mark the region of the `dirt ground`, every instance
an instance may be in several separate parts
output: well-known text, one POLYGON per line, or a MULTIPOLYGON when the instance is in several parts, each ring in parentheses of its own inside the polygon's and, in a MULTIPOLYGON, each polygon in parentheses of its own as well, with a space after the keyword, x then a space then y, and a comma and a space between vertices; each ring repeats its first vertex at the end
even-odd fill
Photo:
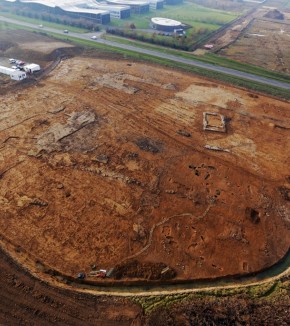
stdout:
POLYGON ((209 51, 203 49, 199 49, 193 53, 200 56, 204 52, 212 52, 229 58, 238 61, 251 64, 273 70, 289 74, 290 60, 290 14, 283 6, 278 13, 285 17, 282 19, 272 19, 266 18, 274 13, 271 7, 263 6, 258 6, 236 20, 227 28, 216 34, 211 39, 207 40, 207 44, 212 44, 213 48, 209 51))
POLYGON ((0 249, 0 324, 8 326, 17 325, 48 325, 52 324, 63 325, 83 325, 112 326, 116 325, 127 326, 136 326, 141 325, 141 320, 143 313, 141 307, 132 303, 128 300, 120 298, 97 297, 92 295, 79 294, 68 290, 62 290, 54 288, 38 281, 18 266, 0 249))
POLYGON ((123 298, 94 296, 76 293, 69 290, 62 290, 47 285, 34 278, 12 260, 0 248, 0 324, 5 326, 24 325, 48 325, 52 324, 65 325, 126 326, 137 326, 146 325, 151 326, 180 325, 202 325, 206 324, 217 325, 223 324, 232 325, 239 323, 243 325, 286 325, 289 318, 289 296, 287 292, 271 300, 250 300, 242 296, 231 296, 227 298, 193 297, 185 301, 176 300, 168 307, 161 306, 150 313, 145 314, 140 305, 132 303, 132 301, 123 298))
MULTIPOLYGON (((245 12, 243 15, 231 22, 231 24, 226 28, 216 32, 213 36, 208 39, 206 43, 208 44, 212 44, 213 48, 209 52, 217 53, 221 52, 230 45, 236 41, 239 37, 247 28, 254 18, 255 19, 261 17, 267 13, 268 9, 266 10, 260 7, 254 6, 249 6, 246 11, 247 4, 244 8, 245 12)), ((240 9, 239 12, 243 12, 240 9)), ((199 50, 205 50, 203 48, 199 50)))
POLYGON ((268 69, 282 72, 290 74, 290 58, 290 20, 280 21, 272 21, 260 19, 255 19, 238 38, 235 42, 223 51, 222 54, 231 59, 252 64, 255 65, 264 67, 268 69))
POLYGON ((181 326, 198 325, 264 325, 287 326, 289 322, 290 305, 289 296, 286 295, 273 301, 265 300, 255 300, 251 299, 246 300, 243 296, 238 297, 232 296, 225 298, 193 298, 191 302, 187 301, 180 304, 174 304, 166 308, 162 307, 153 312, 146 321, 146 325, 151 326, 157 326, 161 325, 166 326, 177 325, 181 326))
MULTIPOLYGON (((35 259, 65 274, 74 276, 81 271, 89 273, 93 267, 107 269, 117 266, 124 272, 118 278, 145 279, 162 278, 168 266, 172 277, 182 280, 187 279, 212 278, 232 274, 243 274, 260 270, 273 264, 284 256, 289 247, 290 208, 289 203, 289 128, 290 110, 289 103, 220 84, 185 73, 147 64, 129 61, 78 56, 63 61, 46 77, 29 87, 14 89, 2 96, 0 106, 0 226, 2 242, 12 244, 20 252, 26 252, 35 259), (225 121, 226 133, 203 130, 204 112, 218 113, 225 121), (137 263, 136 271, 129 270, 133 261, 137 263)), ((48 59, 51 46, 45 55, 39 52, 40 60, 48 59)), ((1 54, 8 57, 16 49, 10 48, 1 54)), ((23 33, 22 42, 29 41, 30 34, 23 33)), ((18 52, 22 58, 26 52, 18 52)))
POLYGON ((44 67, 49 64, 49 59, 53 59, 51 55, 56 49, 73 47, 71 44, 58 41, 43 35, 39 32, 29 33, 29 38, 25 37, 24 31, 18 30, 14 30, 12 31, 1 32, 1 36, 0 53, 5 55, 7 57, 18 58, 16 59, 24 60, 29 62, 34 61, 44 67))

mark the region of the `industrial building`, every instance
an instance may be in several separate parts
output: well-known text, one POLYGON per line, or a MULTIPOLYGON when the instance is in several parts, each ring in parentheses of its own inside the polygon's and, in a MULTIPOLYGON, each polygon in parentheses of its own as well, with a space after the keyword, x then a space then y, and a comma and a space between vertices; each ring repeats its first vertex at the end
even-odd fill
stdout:
POLYGON ((129 18, 131 13, 138 14, 148 13, 150 9, 153 10, 162 9, 164 5, 164 0, 108 0, 100 2, 93 0, 4 0, 8 2, 19 3, 19 5, 26 5, 32 8, 32 10, 48 12, 53 14, 64 15, 75 18, 84 18, 89 19, 101 24, 107 24, 110 22, 110 18, 121 19, 129 18))
POLYGON ((120 5, 111 5, 107 3, 103 2, 98 2, 94 0, 68 0, 69 3, 79 8, 90 9, 102 10, 107 11, 110 13, 110 17, 112 18, 121 19, 129 18, 130 16, 131 11, 130 6, 120 5))
POLYGON ((150 1, 134 0, 107 0, 108 5, 109 4, 116 5, 121 5, 130 6, 131 10, 131 13, 137 14, 141 14, 149 12, 150 6, 150 1))
POLYGON ((97 23, 104 24, 108 24, 110 21, 110 14, 108 10, 101 10, 93 8, 83 8, 78 6, 85 2, 77 0, 70 0, 68 1, 62 0, 6 0, 5 1, 19 4, 19 6, 27 5, 33 10, 39 11, 48 12, 53 14, 64 15, 74 18, 83 18, 91 20, 97 23))
POLYGON ((150 9, 153 10, 163 9, 164 4, 164 0, 149 0, 150 4, 150 9))
POLYGON ((155 17, 151 19, 151 21, 152 27, 157 30, 168 32, 175 32, 173 31, 178 30, 182 29, 182 25, 183 26, 181 22, 170 19, 158 17, 155 17))
POLYGON ((25 79, 26 77, 26 73, 22 71, 17 70, 3 66, 0 66, 0 73, 10 76, 11 79, 19 81, 25 79))
POLYGON ((166 4, 169 5, 175 5, 183 3, 183 0, 165 0, 166 4))
POLYGON ((129 18, 131 14, 131 10, 129 6, 122 6, 106 4, 97 4, 97 8, 100 10, 105 10, 109 12, 111 18, 120 19, 124 19, 129 18))
POLYGON ((88 19, 100 24, 106 24, 110 23, 110 15, 109 11, 105 10, 89 9, 85 9, 73 6, 65 6, 64 8, 56 7, 55 8, 55 13, 58 14, 62 15, 66 15, 73 18, 83 18, 88 19))

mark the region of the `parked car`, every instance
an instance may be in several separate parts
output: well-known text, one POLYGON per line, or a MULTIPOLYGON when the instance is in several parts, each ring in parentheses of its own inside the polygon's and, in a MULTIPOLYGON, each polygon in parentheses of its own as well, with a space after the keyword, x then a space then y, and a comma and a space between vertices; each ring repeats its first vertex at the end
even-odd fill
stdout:
POLYGON ((9 61, 10 64, 12 64, 16 63, 16 59, 10 58, 9 61))
POLYGON ((21 60, 16 60, 16 64, 17 66, 21 66, 25 65, 25 62, 21 60))
POLYGON ((79 274, 78 272, 77 278, 81 280, 85 279, 86 275, 84 272, 80 272, 79 274))
POLYGON ((92 38, 90 39, 96 40, 97 38, 98 37, 94 35, 90 37, 92 38))
POLYGON ((69 31, 67 30, 62 31, 65 33, 69 33, 69 31))

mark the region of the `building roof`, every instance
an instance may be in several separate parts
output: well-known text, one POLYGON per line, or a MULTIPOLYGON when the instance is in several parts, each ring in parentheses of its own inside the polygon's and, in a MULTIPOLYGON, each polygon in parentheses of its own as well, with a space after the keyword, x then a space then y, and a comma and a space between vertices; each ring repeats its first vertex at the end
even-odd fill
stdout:
POLYGON ((53 8, 57 6, 56 5, 57 1, 53 0, 50 1, 46 0, 20 0, 20 2, 25 3, 30 3, 41 4, 45 6, 53 8))
POLYGON ((151 19, 151 22, 154 24, 165 26, 177 27, 181 25, 182 25, 182 23, 178 21, 166 18, 156 17, 155 17, 151 19))
POLYGON ((67 6, 57 6, 59 7, 65 11, 71 12, 82 13, 99 14, 109 14, 109 11, 105 10, 94 9, 88 8, 80 8, 75 6, 71 6, 65 5, 67 6))
POLYGON ((150 3, 150 1, 142 0, 106 0, 110 3, 112 3, 122 5, 126 5, 130 6, 131 5, 140 5, 138 6, 145 5, 149 5, 150 3))
MULTIPOLYGON (((65 11, 72 12, 86 13, 97 14, 109 14, 108 10, 101 10, 96 7, 97 2, 91 1, 86 2, 83 0, 19 0, 20 2, 25 3, 29 3, 40 4, 49 7, 53 8, 58 7, 65 11), (90 5, 85 5, 86 3, 90 5)), ((7 0, 6 1, 14 2, 17 0, 7 0)))
POLYGON ((95 9, 100 10, 128 10, 131 8, 128 6, 116 5, 112 5, 102 2, 101 3, 94 0, 67 0, 67 2, 74 5, 79 8, 95 9))

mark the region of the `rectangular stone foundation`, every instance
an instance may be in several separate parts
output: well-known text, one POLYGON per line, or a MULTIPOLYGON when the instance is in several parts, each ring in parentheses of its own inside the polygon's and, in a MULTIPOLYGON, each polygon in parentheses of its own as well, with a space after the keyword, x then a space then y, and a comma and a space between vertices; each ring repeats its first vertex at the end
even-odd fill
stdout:
POLYGON ((203 130, 210 131, 219 132, 221 132, 225 133, 226 131, 226 127, 225 120, 224 116, 218 113, 210 112, 204 112, 203 115, 203 130))

